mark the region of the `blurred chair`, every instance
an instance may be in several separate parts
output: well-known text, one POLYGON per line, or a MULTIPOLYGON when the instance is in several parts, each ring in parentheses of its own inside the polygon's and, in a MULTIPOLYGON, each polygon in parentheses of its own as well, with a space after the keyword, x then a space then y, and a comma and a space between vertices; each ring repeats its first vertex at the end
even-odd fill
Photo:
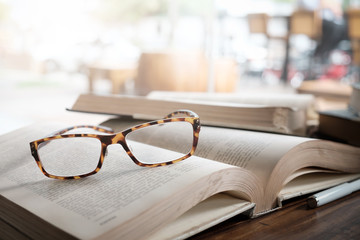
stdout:
MULTIPOLYGON (((318 45, 322 35, 322 20, 319 15, 319 11, 297 10, 292 13, 290 18, 289 25, 289 29, 290 35, 289 37, 296 35, 304 35, 313 41, 316 47, 318 45)), ((313 72, 312 68, 313 68, 315 52, 310 54, 309 61, 306 71, 307 71, 307 78, 313 78, 313 72)))
MULTIPOLYGON (((286 18, 288 31, 285 36, 275 36, 270 34, 268 30, 268 25, 269 17, 266 13, 249 14, 247 17, 249 26, 249 30, 251 34, 264 34, 268 40, 275 39, 279 39, 284 40, 286 45, 285 54, 283 61, 282 73, 281 74, 281 78, 285 83, 289 78, 289 72, 290 52, 292 47, 290 43, 290 37, 297 35, 304 35, 315 42, 317 45, 321 37, 322 31, 322 21, 317 11, 296 10, 289 16, 280 16, 281 17, 286 18)), ((306 70, 309 76, 311 75, 311 66, 313 62, 313 56, 310 56, 309 62, 308 66, 306 70)), ((279 16, 273 16, 274 18, 279 16)))
POLYGON ((311 39, 317 41, 320 39, 322 31, 322 21, 318 14, 318 12, 316 11, 297 10, 292 13, 290 21, 290 34, 300 34, 305 35, 311 39))
POLYGON ((249 30, 250 34, 263 34, 267 36, 268 38, 268 32, 267 28, 269 16, 267 14, 263 13, 254 13, 252 14, 248 14, 247 17, 249 30))
MULTIPOLYGON (((287 39, 287 35, 283 36, 275 35, 270 33, 268 29, 268 26, 270 18, 266 13, 253 13, 247 15, 247 19, 248 23, 249 31, 250 34, 262 34, 266 37, 268 41, 272 39, 285 40, 287 39)), ((271 18, 275 18, 280 16, 274 16, 271 18)), ((279 17, 283 17, 285 16, 281 16, 279 17)))
MULTIPOLYGON (((141 95, 145 95, 152 91, 188 91, 192 92, 197 91, 202 92, 207 91, 208 87, 207 83, 208 73, 208 63, 204 55, 200 53, 188 53, 161 52, 157 53, 143 53, 140 58, 138 66, 137 76, 135 79, 135 92, 141 95)), ((235 90, 236 80, 236 65, 234 61, 223 61, 219 60, 214 65, 214 74, 215 90, 217 91, 230 92, 235 90)))
POLYGON ((353 54, 353 63, 358 67, 360 67, 360 9, 349 9, 347 13, 348 17, 348 31, 352 46, 353 54))
MULTIPOLYGON (((288 21, 288 17, 283 15, 279 16, 278 15, 270 17, 267 13, 253 13, 247 15, 247 19, 249 32, 251 38, 251 35, 263 35, 266 39, 266 43, 262 46, 265 47, 267 51, 267 56, 265 60, 267 65, 272 67, 268 70, 273 71, 281 70, 276 66, 276 63, 284 61, 282 55, 279 59, 278 52, 274 48, 270 46, 270 42, 274 40, 279 40, 287 46, 288 36, 288 32, 282 35, 278 35, 274 34, 269 31, 269 21, 276 19, 283 19, 288 21)), ((265 70, 267 69, 262 69, 265 70)))

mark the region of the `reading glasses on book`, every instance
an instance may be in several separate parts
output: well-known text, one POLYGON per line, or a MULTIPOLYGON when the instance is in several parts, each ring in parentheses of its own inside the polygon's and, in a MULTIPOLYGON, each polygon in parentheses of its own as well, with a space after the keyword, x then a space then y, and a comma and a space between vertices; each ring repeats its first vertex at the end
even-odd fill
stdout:
POLYGON ((149 122, 129 128, 119 133, 114 133, 112 129, 100 126, 85 126, 87 125, 75 126, 60 130, 44 138, 34 141, 30 143, 31 152, 38 166, 45 176, 57 179, 76 179, 92 175, 98 172, 101 168, 104 160, 107 147, 112 144, 120 144, 125 150, 128 155, 137 165, 147 167, 155 167, 173 164, 190 157, 194 152, 197 146, 200 129, 200 120, 197 114, 188 110, 178 110, 168 115, 163 119, 149 122), (82 128, 90 129, 96 133, 70 133, 82 128), (185 115, 185 117, 174 117, 177 115, 185 115))

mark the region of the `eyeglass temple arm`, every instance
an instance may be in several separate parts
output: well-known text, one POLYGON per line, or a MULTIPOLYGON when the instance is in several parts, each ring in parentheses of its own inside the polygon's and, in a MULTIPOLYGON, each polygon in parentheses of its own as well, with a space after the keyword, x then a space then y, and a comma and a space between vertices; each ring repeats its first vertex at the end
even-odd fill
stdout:
POLYGON ((192 117, 199 118, 199 116, 195 113, 189 110, 178 110, 176 111, 175 111, 171 113, 164 117, 165 119, 168 118, 174 117, 175 115, 184 114, 187 116, 192 117))
POLYGON ((84 125, 75 125, 77 126, 73 126, 59 130, 48 135, 45 137, 57 136, 55 135, 60 135, 74 129, 85 128, 90 128, 100 132, 109 133, 114 133, 114 131, 110 128, 104 126, 100 126, 84 125))

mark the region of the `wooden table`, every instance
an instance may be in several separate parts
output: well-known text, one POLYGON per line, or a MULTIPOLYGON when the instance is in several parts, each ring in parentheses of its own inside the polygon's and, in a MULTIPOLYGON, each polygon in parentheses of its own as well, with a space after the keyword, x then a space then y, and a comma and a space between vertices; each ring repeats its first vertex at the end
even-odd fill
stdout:
MULTIPOLYGON (((198 234, 190 238, 191 240, 228 239, 289 239, 293 240, 298 239, 322 239, 326 240, 331 239, 360 239, 360 191, 315 209, 309 209, 306 204, 306 198, 303 197, 291 202, 286 203, 282 209, 255 219, 249 219, 240 215, 232 218, 216 226, 198 234)), ((36 234, 47 232, 46 236, 53 239, 76 239, 44 221, 32 223, 33 228, 29 229, 26 225, 17 224, 18 228, 12 226, 14 219, 19 218, 25 219, 29 216, 5 216, 2 214, 0 221, 0 239, 42 239, 36 234)), ((1 214, 6 207, 8 212, 15 214, 14 206, 11 202, 0 196, 1 214)))

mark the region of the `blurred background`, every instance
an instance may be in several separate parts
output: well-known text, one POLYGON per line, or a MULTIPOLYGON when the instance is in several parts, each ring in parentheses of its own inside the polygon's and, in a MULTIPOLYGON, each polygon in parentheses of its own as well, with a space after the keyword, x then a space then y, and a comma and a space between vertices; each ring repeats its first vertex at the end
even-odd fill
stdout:
POLYGON ((0 0, 0 124, 20 121, 56 117, 57 112, 71 106, 79 93, 86 93, 146 95, 153 91, 164 91, 234 93, 238 94, 249 89, 256 91, 260 90, 296 92, 302 83, 310 80, 331 81, 347 85, 359 80, 360 50, 360 19, 359 14, 360 0, 307 1, 287 0, 146 0, 0 0))

